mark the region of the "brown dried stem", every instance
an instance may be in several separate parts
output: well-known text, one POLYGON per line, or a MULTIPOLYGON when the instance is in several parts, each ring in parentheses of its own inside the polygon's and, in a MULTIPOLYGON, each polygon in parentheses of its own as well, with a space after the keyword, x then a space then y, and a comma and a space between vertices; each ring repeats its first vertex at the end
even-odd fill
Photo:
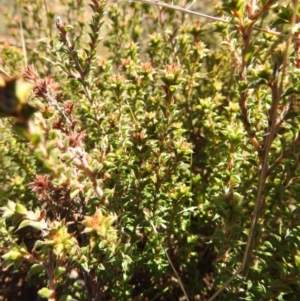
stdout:
POLYGON ((280 86, 278 83, 278 75, 276 71, 274 74, 274 79, 271 87, 272 89, 272 101, 268 124, 269 124, 266 134, 266 138, 262 149, 261 166, 259 177, 258 189, 256 198, 255 205, 250 227, 249 234, 244 253, 242 263, 242 267, 243 275, 247 276, 251 261, 252 254, 254 247, 254 240, 256 233, 256 226, 259 218, 264 197, 263 195, 264 191, 265 184, 268 176, 269 155, 272 143, 274 140, 276 132, 276 125, 277 113, 279 104, 281 97, 283 86, 283 82, 286 76, 289 52, 291 41, 292 41, 293 31, 292 31, 296 20, 298 0, 294 0, 294 11, 291 23, 291 27, 289 37, 286 42, 285 54, 284 55, 280 86))

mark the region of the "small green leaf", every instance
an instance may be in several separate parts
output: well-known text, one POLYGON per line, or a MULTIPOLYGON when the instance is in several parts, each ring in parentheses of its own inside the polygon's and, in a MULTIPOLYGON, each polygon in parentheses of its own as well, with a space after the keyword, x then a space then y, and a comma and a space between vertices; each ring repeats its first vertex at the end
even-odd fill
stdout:
POLYGON ((12 202, 14 201, 8 200, 7 204, 7 208, 8 208, 13 211, 15 211, 16 205, 16 203, 12 202))
POLYGON ((5 218, 9 218, 13 216, 14 214, 14 212, 4 207, 1 208, 1 209, 3 212, 2 216, 5 220, 5 218))
POLYGON ((17 260, 22 257, 21 253, 17 251, 9 251, 9 252, 3 255, 2 257, 3 259, 8 261, 12 260, 13 261, 17 260))
POLYGON ((71 297, 73 296, 67 295, 62 295, 59 299, 59 301, 78 301, 73 298, 71 297))
POLYGON ((62 275, 66 272, 66 268, 62 267, 57 267, 56 269, 55 267, 54 274, 56 278, 61 276, 62 275))
POLYGON ((50 298, 50 297, 52 294, 51 290, 48 290, 50 289, 43 287, 45 288, 43 288, 38 291, 38 295, 42 297, 42 298, 46 298, 46 299, 50 298))
POLYGON ((77 189, 73 190, 70 194, 70 198, 73 199, 80 193, 80 189, 77 189))
POLYGON ((21 244, 19 246, 20 253, 21 251, 24 255, 24 253, 29 253, 26 246, 24 242, 21 242, 21 244))
POLYGON ((293 111, 288 112, 285 116, 284 119, 285 120, 291 119, 298 116, 299 114, 300 113, 293 111))
POLYGON ((45 245, 45 242, 41 240, 37 240, 34 245, 33 249, 35 250, 40 247, 45 245))
POLYGON ((41 224, 43 223, 34 221, 27 220, 23 220, 20 224, 17 230, 19 230, 25 227, 29 226, 38 230, 42 230, 46 228, 41 224))
POLYGON ((42 265, 38 264, 33 264, 30 269, 27 275, 28 279, 29 278, 34 275, 36 274, 40 274, 41 272, 45 271, 45 269, 42 265))
POLYGON ((74 27, 70 25, 66 25, 64 28, 65 31, 68 32, 72 30, 73 28, 74 30, 74 27))
POLYGON ((298 255, 294 255, 295 264, 298 270, 300 270, 300 256, 298 255))
POLYGON ((295 95, 300 94, 300 91, 299 90, 294 88, 295 87, 291 87, 287 89, 282 95, 282 97, 291 96, 289 95, 297 94, 295 95))
POLYGON ((26 207, 19 203, 17 203, 16 206, 15 211, 20 214, 26 214, 27 212, 27 211, 26 207))

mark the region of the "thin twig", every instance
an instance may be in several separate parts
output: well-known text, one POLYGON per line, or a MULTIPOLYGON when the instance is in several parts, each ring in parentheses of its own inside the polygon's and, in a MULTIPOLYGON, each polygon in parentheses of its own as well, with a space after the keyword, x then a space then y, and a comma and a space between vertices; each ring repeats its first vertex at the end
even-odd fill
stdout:
POLYGON ((44 4, 45 10, 47 21, 47 29, 49 29, 49 35, 51 39, 52 37, 52 27, 51 20, 49 16, 49 12, 47 2, 46 0, 43 0, 44 4))
POLYGON ((27 53, 26 48, 24 36, 23 24, 21 23, 23 22, 22 19, 22 14, 21 12, 20 21, 20 34, 22 49, 24 58, 25 68, 28 64, 27 53))
POLYGON ((68 124, 68 125, 72 125, 71 121, 70 120, 67 116, 65 112, 59 105, 57 101, 51 94, 48 90, 47 90, 45 94, 45 96, 49 101, 49 103, 53 105, 65 119, 68 124))
POLYGON ((279 117, 277 118, 275 127, 276 129, 276 133, 282 123, 284 122, 284 119, 288 112, 290 112, 292 109, 292 104, 294 101, 294 99, 289 99, 288 103, 285 105, 279 117))
MULTIPOLYGON (((251 19, 253 20, 257 20, 259 18, 267 11, 268 11, 271 6, 275 1, 276 3, 276 0, 268 0, 259 11, 255 14, 251 15, 251 19)), ((255 6, 256 9, 257 7, 255 2, 257 1, 253 1, 255 6)))
MULTIPOLYGON (((183 284, 181 279, 172 262, 169 256, 167 251, 161 246, 161 247, 165 253, 169 263, 172 268, 174 273, 181 288, 187 301, 189 301, 189 299, 183 284)), ((155 226, 154 225, 152 221, 150 221, 150 223, 153 229, 156 234, 158 233, 155 226)))
POLYGON ((49 296, 48 301, 56 301, 56 297, 55 296, 56 292, 57 284, 54 274, 55 265, 53 256, 53 252, 54 251, 50 250, 48 252, 48 262, 44 264, 48 278, 49 286, 49 290, 51 291, 51 295, 49 296))
POLYGON ((251 0, 250 11, 250 15, 253 16, 254 15, 257 8, 256 0, 251 0))
POLYGON ((227 286, 242 272, 242 268, 239 268, 236 272, 236 273, 231 276, 222 286, 218 291, 216 291, 208 301, 213 301, 227 286))

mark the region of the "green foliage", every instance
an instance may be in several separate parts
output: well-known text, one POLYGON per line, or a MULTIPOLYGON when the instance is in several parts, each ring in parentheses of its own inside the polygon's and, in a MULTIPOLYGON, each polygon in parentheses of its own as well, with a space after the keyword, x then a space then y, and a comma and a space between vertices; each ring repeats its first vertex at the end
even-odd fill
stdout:
MULTIPOLYGON (((298 194, 299 190, 299 70, 300 66, 298 16, 298 2, 257 1, 257 5, 243 1, 224 1, 216 7, 217 15, 231 17, 208 24, 173 5, 169 8, 143 3, 109 3, 93 0, 87 5, 82 1, 61 1, 61 15, 56 17, 55 8, 43 1, 14 1, 21 14, 21 35, 26 47, 26 54, 16 46, 1 45, 1 69, 4 75, 0 78, 0 181, 0 200, 2 216, 0 230, 2 265, 8 267, 12 273, 22 267, 26 269, 28 283, 36 287, 36 295, 50 300, 178 300, 184 297, 194 300, 296 300, 299 293, 300 239, 298 194), (265 29, 269 26, 277 28, 281 35, 265 29)), ((18 36, 16 20, 7 11, 8 23, 12 36, 18 36)))

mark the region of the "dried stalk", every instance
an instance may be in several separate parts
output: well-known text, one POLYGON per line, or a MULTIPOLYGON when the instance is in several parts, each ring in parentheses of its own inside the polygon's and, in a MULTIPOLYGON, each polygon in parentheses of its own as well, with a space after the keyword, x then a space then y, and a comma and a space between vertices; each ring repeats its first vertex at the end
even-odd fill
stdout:
POLYGON ((293 34, 293 29, 296 21, 298 0, 293 1, 294 6, 294 10, 291 22, 291 27, 288 38, 286 42, 286 46, 285 51, 281 76, 281 81, 278 85, 278 70, 275 70, 274 75, 274 79, 272 85, 272 101, 268 124, 269 124, 264 145, 262 149, 261 165, 258 188, 255 205, 250 227, 249 234, 244 253, 242 263, 243 276, 247 276, 249 269, 251 261, 252 254, 254 247, 254 241, 256 233, 256 228, 257 224, 261 211, 264 196, 263 196, 265 184, 268 176, 269 156, 270 151, 272 143, 274 140, 276 132, 276 125, 278 106, 281 99, 282 92, 283 88, 283 83, 285 79, 286 75, 289 58, 289 51, 292 40, 293 34))

